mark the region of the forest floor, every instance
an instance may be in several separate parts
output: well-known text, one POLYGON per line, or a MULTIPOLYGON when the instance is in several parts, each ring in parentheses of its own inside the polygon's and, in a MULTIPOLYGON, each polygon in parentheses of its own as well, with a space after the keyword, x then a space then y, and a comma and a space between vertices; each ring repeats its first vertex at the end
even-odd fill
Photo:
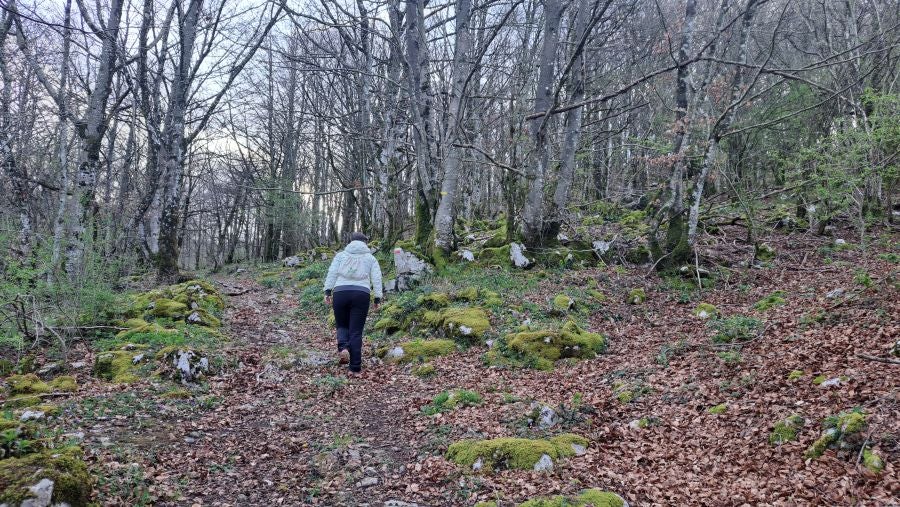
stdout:
MULTIPOLYGON (((646 267, 551 270, 521 288, 500 294, 508 305, 542 307, 563 288, 595 284, 609 298, 585 316, 585 326, 608 337, 608 351, 594 359, 558 363, 552 371, 486 366, 482 358, 488 347, 481 345, 431 360, 437 374, 425 379, 412 374, 412 366, 375 360, 375 349, 401 337, 366 343, 363 375, 349 379, 335 360, 333 332, 324 312, 303 310, 295 291, 262 287, 253 271, 211 278, 231 296, 224 314, 224 330, 231 340, 220 350, 229 358, 221 372, 186 392, 173 391, 172 385, 148 380, 128 385, 107 384, 90 377, 87 367, 78 373, 80 391, 66 402, 60 424, 69 432, 81 432, 102 505, 370 505, 471 506, 481 500, 497 500, 502 507, 540 496, 575 493, 593 487, 616 492, 634 505, 897 505, 900 491, 900 365, 870 360, 859 355, 885 357, 900 334, 900 299, 897 288, 896 237, 891 235, 868 250, 832 248, 833 239, 800 235, 772 237, 779 256, 765 267, 735 266, 711 288, 693 291, 666 283, 646 267), (461 439, 543 434, 528 424, 526 415, 533 400, 556 408, 560 421, 548 434, 566 431, 589 439, 587 454, 557 461, 549 472, 508 470, 474 474, 444 458, 448 445, 461 439), (880 474, 869 471, 855 458, 829 450, 819 459, 806 459, 803 452, 821 435, 823 418, 858 407, 868 415, 867 443, 887 462, 880 474), (766 325, 757 337, 738 346, 712 344, 710 327, 691 313, 700 301, 715 305, 721 313, 755 316, 766 325), (421 411, 441 390, 467 388, 482 395, 483 403, 433 415, 421 411), (806 419, 796 441, 771 446, 769 436, 775 423, 796 412, 806 419), (756 302, 780 290, 786 302, 766 310, 753 309, 756 302), (626 304, 624 295, 638 286, 647 292, 646 303, 626 304), (622 381, 634 387, 634 399, 624 403, 617 395, 622 381), (818 376, 841 379, 837 386, 816 385, 818 376), (841 287, 843 295, 830 299, 826 294, 841 287), (724 403, 723 413, 708 410, 724 403)), ((492 326, 504 317, 493 312, 492 326)))

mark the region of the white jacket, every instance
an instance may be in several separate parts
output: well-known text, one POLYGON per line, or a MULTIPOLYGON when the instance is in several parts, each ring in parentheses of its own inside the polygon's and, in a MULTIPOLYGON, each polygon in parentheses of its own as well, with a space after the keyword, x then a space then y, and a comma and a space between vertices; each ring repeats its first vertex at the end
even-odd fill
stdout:
POLYGON ((369 247, 363 241, 352 241, 340 252, 334 258, 329 268, 325 282, 324 288, 326 292, 331 291, 336 287, 351 285, 361 287, 368 291, 374 290, 374 295, 378 300, 383 298, 382 275, 378 261, 371 253, 369 247))

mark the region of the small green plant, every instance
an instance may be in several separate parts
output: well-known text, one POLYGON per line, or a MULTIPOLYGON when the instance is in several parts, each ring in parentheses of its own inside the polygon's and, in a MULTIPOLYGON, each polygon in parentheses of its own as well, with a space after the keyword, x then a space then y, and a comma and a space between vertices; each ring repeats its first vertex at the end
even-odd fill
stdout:
POLYGON ((870 287, 873 285, 873 281, 869 273, 861 269, 857 269, 854 273, 854 281, 859 285, 866 287, 870 287))
POLYGON ((780 306, 786 303, 784 291, 775 291, 773 293, 758 301, 753 305, 753 309, 762 312, 766 311, 776 306, 780 306))
POLYGON ((665 368, 668 368, 670 359, 682 355, 687 349, 687 345, 686 340, 682 339, 673 344, 666 344, 662 345, 659 352, 656 357, 656 363, 665 368))
POLYGON ((746 341, 756 337, 763 330, 762 322, 756 318, 739 315, 735 315, 730 317, 722 319, 718 319, 710 323, 711 326, 716 332, 712 339, 713 343, 722 344, 746 341))
POLYGON ((316 378, 312 383, 317 387, 323 390, 324 394, 328 397, 332 396, 343 388, 347 383, 347 379, 343 377, 338 377, 330 375, 325 375, 327 376, 316 378))
POLYGON ((736 351, 721 351, 716 354, 720 360, 727 364, 737 364, 741 362, 742 358, 740 352, 736 351))
POLYGON ((719 415, 723 414, 727 411, 728 407, 726 403, 722 403, 711 407, 707 409, 707 413, 713 415, 719 415))
POLYGON ((473 391, 461 389, 450 391, 443 391, 434 397, 431 403, 422 407, 422 412, 426 415, 434 415, 441 412, 451 411, 459 407, 472 406, 481 404, 483 398, 479 394, 473 391))

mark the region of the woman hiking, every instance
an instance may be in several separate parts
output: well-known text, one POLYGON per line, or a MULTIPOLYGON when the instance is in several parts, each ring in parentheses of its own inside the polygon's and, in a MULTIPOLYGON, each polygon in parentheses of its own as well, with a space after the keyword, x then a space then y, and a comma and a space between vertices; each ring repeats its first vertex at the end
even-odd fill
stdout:
POLYGON ((326 304, 333 306, 336 328, 340 364, 349 364, 349 372, 356 373, 361 372, 362 334, 370 303, 370 294, 374 290, 374 309, 377 309, 383 296, 381 271, 377 260, 371 253, 367 244, 368 238, 360 232, 354 232, 348 245, 335 256, 329 268, 324 286, 326 304))

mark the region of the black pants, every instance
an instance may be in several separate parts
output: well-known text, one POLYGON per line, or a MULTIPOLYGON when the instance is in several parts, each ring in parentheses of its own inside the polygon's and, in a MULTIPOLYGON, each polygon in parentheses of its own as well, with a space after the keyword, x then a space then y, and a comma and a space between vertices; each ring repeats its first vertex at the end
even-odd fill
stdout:
POLYGON ((350 353, 350 359, 349 370, 357 372, 361 370, 362 335, 370 302, 369 292, 353 290, 342 290, 333 293, 333 307, 337 331, 338 351, 348 349, 350 353))

